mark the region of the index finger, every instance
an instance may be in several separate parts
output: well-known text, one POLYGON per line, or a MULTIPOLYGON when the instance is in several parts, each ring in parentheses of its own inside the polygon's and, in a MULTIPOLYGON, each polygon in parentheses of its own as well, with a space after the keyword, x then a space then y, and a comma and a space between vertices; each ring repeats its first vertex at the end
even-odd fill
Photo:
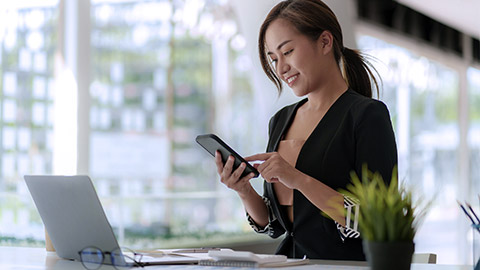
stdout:
POLYGON ((247 161, 264 161, 268 159, 272 154, 273 153, 261 153, 253 155, 243 158, 247 161))

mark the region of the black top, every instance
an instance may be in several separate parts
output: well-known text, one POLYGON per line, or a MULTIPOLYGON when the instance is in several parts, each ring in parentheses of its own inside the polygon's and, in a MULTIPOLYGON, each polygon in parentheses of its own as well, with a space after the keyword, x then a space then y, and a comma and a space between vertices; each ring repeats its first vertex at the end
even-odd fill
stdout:
MULTIPOLYGON (((295 167, 302 172, 322 182, 335 190, 345 189, 350 180, 350 173, 353 169, 360 177, 362 164, 367 163, 369 170, 380 173, 388 184, 392 175, 392 171, 397 162, 397 152, 394 134, 387 107, 380 101, 362 96, 353 90, 349 89, 338 98, 330 108, 305 142, 299 153, 295 167)), ((264 187, 264 195, 270 202, 273 214, 278 218, 270 223, 270 236, 276 238, 286 233, 286 237, 275 252, 293 258, 301 258, 305 255, 311 259, 354 260, 365 260, 361 239, 348 238, 342 241, 337 230, 335 222, 315 206, 299 190, 294 190, 293 207, 294 219, 292 224, 289 220, 286 212, 279 206, 272 184, 265 182, 264 187)), ((276 151, 280 141, 289 128, 298 108, 308 100, 304 99, 297 103, 283 108, 272 117, 269 124, 269 140, 266 152, 276 151)))

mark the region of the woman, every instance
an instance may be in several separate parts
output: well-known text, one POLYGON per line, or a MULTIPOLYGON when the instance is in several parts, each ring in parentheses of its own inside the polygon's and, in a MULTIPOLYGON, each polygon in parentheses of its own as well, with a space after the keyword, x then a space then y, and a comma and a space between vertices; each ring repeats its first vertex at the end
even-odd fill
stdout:
POLYGON ((344 212, 338 209, 351 206, 351 201, 336 190, 347 188, 352 170, 360 176, 362 164, 367 164, 370 171, 378 171, 386 181, 390 181, 393 168, 397 162, 396 145, 388 110, 382 102, 372 99, 371 78, 378 90, 376 80, 362 56, 356 51, 344 47, 340 25, 332 11, 321 0, 287 0, 278 4, 271 10, 260 29, 259 42, 260 59, 267 76, 274 82, 281 94, 283 81, 292 89, 295 95, 307 97, 297 103, 283 108, 272 117, 269 124, 269 140, 266 153, 257 154, 246 158, 247 161, 260 161, 264 163, 254 165, 265 180, 263 197, 259 195, 250 184, 251 175, 240 178, 246 164, 232 171, 233 156, 223 165, 218 152, 216 159, 217 168, 223 183, 237 192, 245 207, 250 224, 258 233, 266 233, 274 238, 286 234, 276 253, 299 259, 305 255, 312 259, 365 260, 355 222, 347 222, 344 212))

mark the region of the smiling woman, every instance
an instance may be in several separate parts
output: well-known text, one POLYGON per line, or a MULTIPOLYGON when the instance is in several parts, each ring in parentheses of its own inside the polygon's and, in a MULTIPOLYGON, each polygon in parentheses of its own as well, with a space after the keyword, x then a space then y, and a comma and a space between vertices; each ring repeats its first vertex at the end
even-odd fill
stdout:
POLYGON ((359 175, 362 164, 367 164, 371 170, 377 171, 386 179, 391 179, 392 171, 397 162, 396 145, 388 110, 383 103, 372 99, 371 78, 378 89, 375 78, 360 53, 345 47, 339 23, 330 8, 319 0, 288 0, 280 3, 271 10, 260 29, 259 42, 260 61, 266 74, 276 85, 281 94, 283 80, 297 96, 307 96, 302 101, 284 108, 272 117, 269 127, 270 137, 266 153, 246 157, 247 161, 263 161, 257 168, 265 180, 264 195, 260 196, 250 188, 248 176, 239 180, 239 169, 233 172, 228 161, 223 168, 221 163, 217 162, 218 170, 225 184, 238 192, 245 206, 250 223, 257 232, 267 233, 275 238, 286 232, 286 237, 276 252, 295 258, 307 257, 321 259, 365 260, 357 230, 357 220, 350 221, 350 215, 338 210, 344 206, 348 209, 352 208, 351 201, 336 191, 350 183, 350 172, 354 171, 359 175))
POLYGON ((376 80, 363 57, 357 51, 344 47, 341 29, 335 16, 328 6, 319 0, 287 0, 279 3, 270 12, 259 30, 259 50, 262 66, 269 79, 274 82, 281 94, 283 82, 287 83, 295 95, 306 98, 279 111, 270 119, 267 152, 246 157, 247 161, 262 161, 255 166, 265 180, 263 197, 259 195, 250 184, 251 175, 241 177, 245 166, 232 170, 232 159, 223 164, 219 155, 216 161, 218 171, 224 184, 237 192, 245 207, 248 219, 255 231, 265 233, 274 238, 286 235, 276 252, 295 258, 306 256, 314 259, 365 260, 359 233, 356 229, 357 221, 341 210, 343 206, 348 209, 355 207, 353 202, 336 191, 350 183, 350 172, 354 171, 360 176, 362 165, 366 163, 371 170, 378 172, 386 179, 391 179, 392 171, 397 162, 396 144, 388 110, 382 102, 373 99, 370 78, 378 89, 376 80))
POLYGON ((245 207, 248 219, 254 230, 276 238, 284 234, 285 238, 276 253, 296 258, 306 257, 316 259, 365 260, 362 249, 360 234, 356 231, 357 221, 352 219, 341 210, 344 206, 348 209, 354 207, 349 199, 336 191, 350 183, 350 171, 360 174, 363 163, 367 163, 370 169, 378 172, 386 179, 391 179, 392 171, 397 162, 396 144, 388 111, 383 103, 372 99, 372 87, 369 79, 376 81, 366 63, 358 52, 344 47, 340 26, 333 12, 321 0, 290 0, 280 2, 270 11, 260 29, 259 40, 260 61, 267 76, 274 82, 281 94, 283 81, 291 88, 295 95, 307 97, 299 102, 283 108, 271 118, 269 126, 269 140, 266 152, 246 157, 246 161, 262 161, 255 166, 265 180, 263 197, 259 195, 252 187, 249 181, 254 175, 241 176, 245 166, 232 170, 232 160, 228 160, 224 166, 218 154, 216 161, 217 167, 222 183, 237 192, 245 207))

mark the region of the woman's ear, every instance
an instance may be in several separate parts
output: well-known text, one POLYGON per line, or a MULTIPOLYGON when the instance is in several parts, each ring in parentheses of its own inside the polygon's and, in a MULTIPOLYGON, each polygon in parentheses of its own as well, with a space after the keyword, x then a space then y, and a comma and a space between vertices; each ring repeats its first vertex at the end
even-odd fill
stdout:
POLYGON ((317 45, 324 55, 328 54, 332 49, 333 45, 333 35, 328 31, 326 30, 322 32, 322 33, 317 40, 317 45))

